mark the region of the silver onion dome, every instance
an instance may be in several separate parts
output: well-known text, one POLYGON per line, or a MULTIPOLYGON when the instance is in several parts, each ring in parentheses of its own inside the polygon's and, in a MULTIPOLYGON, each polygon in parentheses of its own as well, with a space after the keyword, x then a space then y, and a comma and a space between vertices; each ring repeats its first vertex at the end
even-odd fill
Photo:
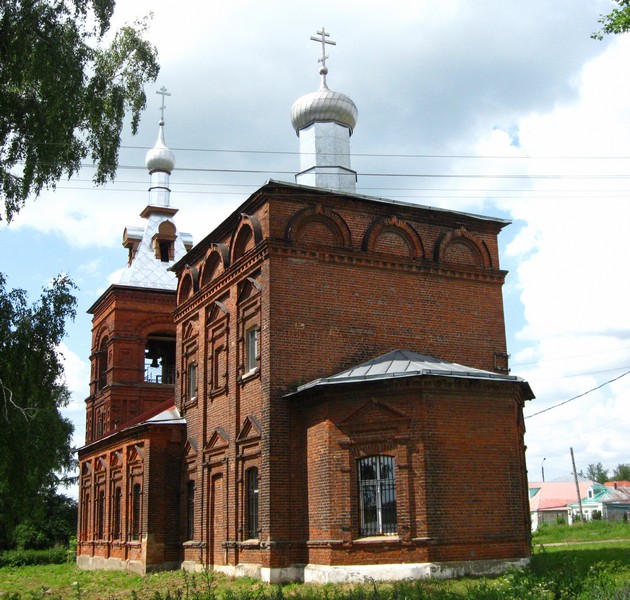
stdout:
POLYGON ((342 93, 331 91, 327 86, 324 77, 318 91, 304 95, 295 102, 291 109, 291 119, 292 125, 298 135, 300 130, 316 122, 334 122, 346 127, 352 132, 357 123, 358 111, 356 106, 352 99, 342 93))
POLYGON ((160 123, 158 138, 154 147, 147 152, 145 160, 145 164, 149 172, 160 171, 171 173, 175 166, 175 154, 165 145, 164 136, 164 123, 162 120, 160 123))

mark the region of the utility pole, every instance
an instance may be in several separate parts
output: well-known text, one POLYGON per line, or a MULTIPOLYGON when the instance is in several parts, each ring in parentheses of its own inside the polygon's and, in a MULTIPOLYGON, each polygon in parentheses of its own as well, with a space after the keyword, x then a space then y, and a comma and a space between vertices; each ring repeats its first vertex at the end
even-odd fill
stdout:
POLYGON ((581 497, 578 480, 578 477, 576 469, 573 449, 571 446, 570 450, 572 462, 574 478, 575 482, 576 490, 578 501, 580 514, 580 518, 581 524, 584 524, 584 518, 582 506, 581 497))
POLYGON ((546 457, 545 456, 542 460, 541 466, 542 476, 542 481, 544 484, 545 480, 544 467, 544 463, 546 459, 546 457))

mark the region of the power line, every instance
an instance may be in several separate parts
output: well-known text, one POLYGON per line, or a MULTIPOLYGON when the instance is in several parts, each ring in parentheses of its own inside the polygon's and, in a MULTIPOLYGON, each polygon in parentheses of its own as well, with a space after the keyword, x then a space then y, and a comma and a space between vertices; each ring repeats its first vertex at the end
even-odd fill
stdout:
POLYGON ((524 418, 530 418, 544 413, 587 395, 626 376, 626 375, 630 374, 630 371, 627 371, 617 377, 607 381, 585 392, 568 399, 564 401, 537 412, 530 415, 525 416, 524 418))
MULTIPOLYGON (((551 180, 575 179, 580 180, 605 180, 630 179, 630 174, 589 175, 585 174, 443 174, 421 173, 383 173, 357 172, 358 176, 365 177, 417 178, 430 179, 517 179, 534 180, 538 179, 551 180)), ((214 173, 296 175, 296 170, 286 171, 267 169, 239 169, 217 168, 185 167, 178 167, 177 172, 214 173)), ((117 165, 117 169, 136 170, 146 170, 146 166, 134 165, 122 165, 117 165)), ((94 168, 94 164, 81 164, 79 168, 94 168)))
MULTIPOLYGON (((407 153, 369 153, 353 152, 351 156, 363 157, 386 158, 458 159, 487 160, 596 160, 630 160, 630 156, 600 155, 505 155, 453 154, 407 153)), ((184 152, 195 152, 237 154, 270 155, 298 156, 304 154, 310 154, 300 150, 266 150, 215 148, 183 147, 170 146, 171 151, 184 152)), ((139 150, 145 151, 149 150, 154 146, 120 144, 120 149, 139 150)), ((68 145, 61 142, 46 142, 37 144, 43 146, 53 146, 68 145)))

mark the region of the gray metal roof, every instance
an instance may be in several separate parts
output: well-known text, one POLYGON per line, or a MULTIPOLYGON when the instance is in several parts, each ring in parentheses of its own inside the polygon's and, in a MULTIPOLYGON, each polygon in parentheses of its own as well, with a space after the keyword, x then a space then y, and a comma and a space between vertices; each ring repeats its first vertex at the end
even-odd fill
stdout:
POLYGON ((394 378, 420 376, 438 376, 456 378, 477 379, 510 382, 525 382, 520 377, 497 373, 465 366, 455 363, 444 361, 434 357, 405 350, 395 350, 329 377, 317 379, 298 387, 295 393, 320 386, 373 381, 380 381, 394 378))

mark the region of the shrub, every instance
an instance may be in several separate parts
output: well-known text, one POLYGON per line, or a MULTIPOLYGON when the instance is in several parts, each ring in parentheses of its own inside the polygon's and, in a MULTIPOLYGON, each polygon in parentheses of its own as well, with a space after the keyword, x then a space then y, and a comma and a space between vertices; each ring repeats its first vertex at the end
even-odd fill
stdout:
POLYGON ((7 551, 0 553, 0 567, 17 567, 33 565, 60 564, 67 562, 67 548, 60 546, 43 550, 17 550, 7 551))

